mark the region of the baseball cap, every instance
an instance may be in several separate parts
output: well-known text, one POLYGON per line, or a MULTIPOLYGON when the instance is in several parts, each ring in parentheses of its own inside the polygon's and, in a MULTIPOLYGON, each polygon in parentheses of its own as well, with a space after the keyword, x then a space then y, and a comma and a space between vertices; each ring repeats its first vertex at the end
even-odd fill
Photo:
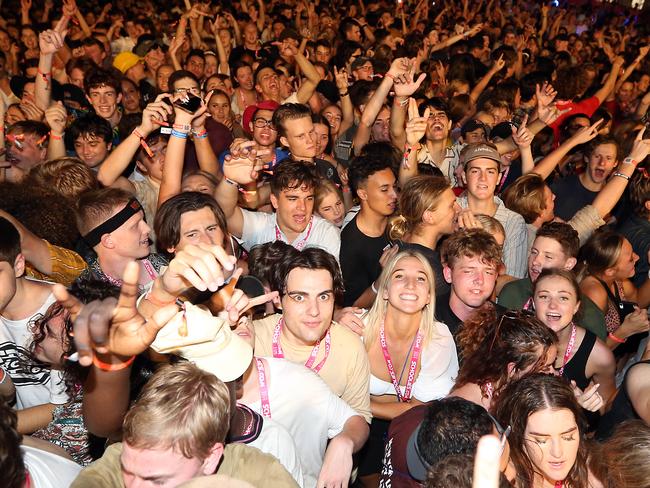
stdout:
POLYGON ((417 480, 423 481, 426 480, 428 472, 430 468, 429 464, 424 460, 419 450, 417 439, 423 423, 420 423, 408 439, 406 449, 406 457, 408 469, 411 476, 417 480))
POLYGON ((113 66, 117 69, 123 74, 138 63, 138 62, 143 61, 141 57, 131 52, 126 51, 120 53, 114 58, 113 62, 113 66))
POLYGON ((212 373, 224 382, 232 381, 242 376, 252 361, 253 353, 251 346, 233 332, 227 322, 221 318, 215 317, 208 311, 185 301, 184 310, 179 312, 159 331, 155 340, 151 346, 155 351, 164 354, 174 353, 192 362, 205 371, 212 373))
POLYGON ((501 163, 501 156, 493 143, 475 143, 469 144, 460 152, 460 162, 465 167, 470 162, 480 158, 484 158, 492 160, 496 162, 500 165, 501 163))
POLYGON ((266 100, 256 103, 258 104, 249 105, 245 110, 242 116, 242 126, 248 135, 252 135, 252 131, 249 128, 255 114, 259 110, 267 110, 274 111, 280 106, 277 102, 270 100, 266 100))
POLYGON ((146 36, 140 36, 137 45, 131 50, 134 54, 142 58, 144 58, 148 52, 156 48, 164 49, 164 44, 160 41, 156 39, 142 38, 146 36))

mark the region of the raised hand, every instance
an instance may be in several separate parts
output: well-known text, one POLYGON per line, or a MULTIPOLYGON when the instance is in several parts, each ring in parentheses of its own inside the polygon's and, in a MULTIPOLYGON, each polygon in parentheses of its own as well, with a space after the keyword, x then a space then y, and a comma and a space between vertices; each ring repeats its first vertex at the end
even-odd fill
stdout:
POLYGON ((646 126, 643 126, 635 138, 633 146, 631 151, 628 157, 637 162, 637 164, 641 163, 648 155, 650 152, 650 140, 642 138, 646 130, 646 126))
POLYGON ((226 156, 224 160, 223 171, 225 177, 241 185, 245 185, 256 181, 259 173, 264 167, 264 163, 261 161, 260 156, 269 154, 268 150, 257 151, 254 147, 256 142, 243 139, 236 139, 230 147, 230 154, 226 156))
POLYGON ((54 285, 53 292, 57 299, 69 313, 73 322, 74 339, 79 357, 79 363, 84 366, 89 366, 95 353, 116 355, 128 357, 144 352, 154 340, 158 331, 175 315, 178 309, 175 305, 169 305, 157 311, 150 320, 146 320, 137 310, 139 264, 131 261, 125 269, 119 299, 109 298, 102 300, 96 300, 85 305, 73 296, 60 284, 54 285))
POLYGON ((166 121, 169 115, 173 114, 173 107, 165 100, 169 100, 169 94, 161 94, 156 97, 155 101, 147 105, 143 111, 142 120, 139 129, 140 133, 145 137, 162 125, 168 125, 166 121))
POLYGON ((39 46, 41 54, 46 55, 55 53, 64 46, 64 39, 67 31, 59 32, 55 30, 47 30, 39 33, 39 46))
POLYGON ((408 119, 405 130, 407 143, 411 146, 417 145, 424 135, 427 129, 430 110, 429 106, 426 108, 423 116, 420 116, 416 100, 412 98, 409 99, 408 114, 408 119))
POLYGON ((601 119, 596 122, 590 126, 579 129, 570 139, 577 145, 585 144, 595 138, 598 134, 598 130, 604 119, 601 119))
POLYGON ((336 66, 334 66, 335 83, 339 91, 347 91, 349 86, 349 79, 348 74, 345 68, 338 70, 336 66))
POLYGON ((45 120, 54 135, 61 136, 65 131, 67 120, 67 113, 65 108, 61 101, 51 104, 45 112, 45 120))
POLYGON ((415 62, 410 62, 409 70, 400 77, 395 79, 393 87, 396 96, 410 96, 417 91, 426 77, 426 73, 421 73, 416 80, 414 80, 415 72, 415 62))
POLYGON ((528 115, 525 115, 518 129, 514 126, 512 128, 512 134, 513 140, 520 150, 529 147, 533 141, 534 135, 526 126, 528 119, 528 115))
POLYGON ((571 381, 571 386, 577 401, 581 407, 588 411, 593 412, 600 410, 604 404, 604 401, 602 397, 598 392, 599 384, 594 384, 593 381, 589 384, 587 388, 583 391, 576 385, 575 381, 571 381))

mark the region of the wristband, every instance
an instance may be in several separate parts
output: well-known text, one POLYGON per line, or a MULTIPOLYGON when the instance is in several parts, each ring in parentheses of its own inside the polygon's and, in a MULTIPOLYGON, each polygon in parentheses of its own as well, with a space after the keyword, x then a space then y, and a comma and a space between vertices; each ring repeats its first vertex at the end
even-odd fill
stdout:
POLYGON ((638 164, 637 161, 632 158, 628 157, 626 157, 622 162, 622 164, 632 164, 636 166, 638 164))
POLYGON ((630 176, 624 174, 619 172, 615 172, 613 175, 615 177, 620 177, 626 179, 626 180, 630 181, 630 176))
POLYGON ((347 91, 343 92, 345 93, 340 93, 340 97, 343 98, 341 97, 345 97, 349 95, 349 92, 347 91))
POLYGON ((172 128, 177 130, 180 131, 189 133, 191 129, 191 125, 187 124, 173 124, 172 128))
POLYGON ((175 129, 173 129, 170 136, 175 137, 182 139, 187 139, 187 135, 189 135, 185 132, 181 132, 175 129))
POLYGON ((97 355, 93 355, 92 361, 95 366, 100 369, 104 371, 117 371, 125 369, 131 365, 134 361, 137 355, 134 355, 130 358, 124 362, 116 364, 112 364, 106 363, 100 360, 97 355))
POLYGON ((140 145, 144 150, 149 157, 153 159, 154 155, 153 152, 148 145, 144 137, 139 131, 136 127, 134 130, 133 128, 132 134, 139 138, 140 140, 140 145))
POLYGON ((608 336, 610 339, 617 343, 622 344, 626 342, 626 339, 622 339, 618 337, 612 333, 609 333, 608 336))
POLYGON ((205 129, 200 130, 202 131, 197 131, 193 129, 192 130, 193 138, 196 139, 203 139, 207 138, 208 134, 207 130, 205 129))
POLYGON ((236 187, 238 189, 240 189, 241 188, 239 184, 235 181, 226 177, 225 179, 224 177, 225 182, 236 187))
POLYGON ((57 140, 62 140, 62 135, 57 135, 50 131, 49 134, 50 139, 57 140))
POLYGON ((169 305, 174 304, 177 302, 177 298, 170 301, 163 301, 158 299, 153 296, 152 290, 149 291, 149 292, 145 294, 144 299, 157 306, 162 307, 169 305))

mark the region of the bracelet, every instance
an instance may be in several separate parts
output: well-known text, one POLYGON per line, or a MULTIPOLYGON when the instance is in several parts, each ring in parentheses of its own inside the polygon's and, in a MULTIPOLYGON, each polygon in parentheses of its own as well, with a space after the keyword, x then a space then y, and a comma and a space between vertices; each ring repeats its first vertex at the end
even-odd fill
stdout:
POLYGON ((100 360, 97 355, 93 355, 92 363, 98 368, 104 371, 117 371, 125 369, 131 365, 134 361, 137 355, 134 355, 130 358, 124 362, 116 364, 112 364, 106 363, 100 360))
POLYGON ((622 344, 626 342, 626 339, 622 339, 618 337, 612 333, 609 333, 608 336, 610 339, 617 343, 622 344))
POLYGON ((173 129, 171 133, 171 136, 176 137, 182 139, 187 139, 187 137, 188 133, 184 132, 181 132, 175 129, 173 129))
POLYGON ((632 164, 636 166, 638 164, 637 161, 629 157, 626 157, 622 162, 622 164, 632 164))
POLYGON ((371 284, 371 289, 377 296, 378 292, 378 291, 375 285, 374 280, 371 284))
POLYGON ((239 190, 242 187, 237 182, 233 180, 226 177, 224 179, 226 183, 227 183, 234 186, 239 190))
POLYGON ((49 137, 54 140, 62 140, 62 135, 57 135, 50 131, 49 133, 49 137))
POLYGON ((617 176, 625 179, 629 181, 630 181, 631 177, 620 172, 616 172, 612 174, 615 178, 617 176))
POLYGON ((146 142, 145 137, 141 134, 137 128, 133 129, 132 134, 139 138, 140 142, 140 145, 144 150, 149 157, 152 158, 154 157, 153 151, 150 148, 146 142))
POLYGON ((144 297, 144 299, 157 306, 162 307, 176 303, 177 299, 174 299, 170 301, 163 301, 158 299, 153 296, 152 291, 151 289, 144 297))
POLYGON ((193 137, 196 139, 203 139, 207 137, 208 133, 206 129, 205 128, 200 131, 193 129, 192 130, 193 137))
POLYGON ((339 97, 344 97, 349 95, 349 93, 350 92, 346 91, 343 93, 338 94, 341 96, 339 97))
POLYGON ((191 125, 187 124, 173 124, 172 128, 177 130, 189 133, 191 129, 191 125))

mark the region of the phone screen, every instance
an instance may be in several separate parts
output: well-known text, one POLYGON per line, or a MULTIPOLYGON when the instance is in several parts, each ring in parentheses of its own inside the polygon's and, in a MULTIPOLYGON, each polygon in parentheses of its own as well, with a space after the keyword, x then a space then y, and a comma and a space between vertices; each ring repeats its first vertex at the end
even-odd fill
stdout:
POLYGON ((194 95, 190 95, 184 99, 175 100, 174 105, 189 113, 193 114, 200 108, 201 104, 201 99, 194 95))

